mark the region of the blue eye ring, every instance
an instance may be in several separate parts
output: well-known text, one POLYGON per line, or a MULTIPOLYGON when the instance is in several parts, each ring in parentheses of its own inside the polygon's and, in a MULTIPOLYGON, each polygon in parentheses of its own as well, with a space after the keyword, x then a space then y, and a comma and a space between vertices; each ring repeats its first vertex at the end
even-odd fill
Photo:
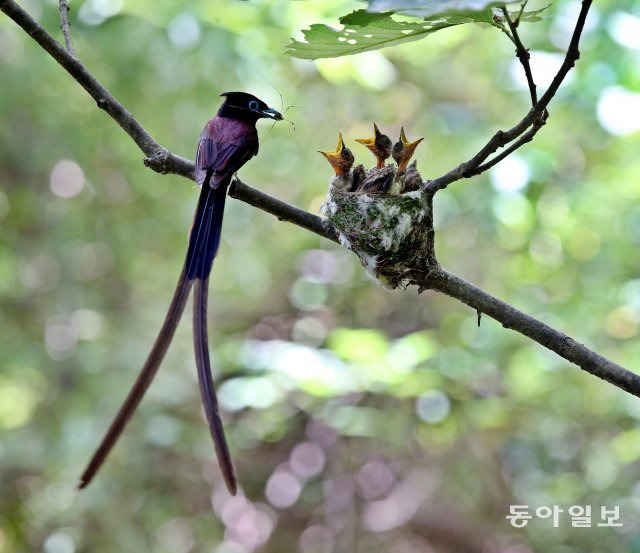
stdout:
POLYGON ((257 101, 253 100, 249 102, 248 106, 251 111, 258 111, 259 107, 259 105, 257 101))

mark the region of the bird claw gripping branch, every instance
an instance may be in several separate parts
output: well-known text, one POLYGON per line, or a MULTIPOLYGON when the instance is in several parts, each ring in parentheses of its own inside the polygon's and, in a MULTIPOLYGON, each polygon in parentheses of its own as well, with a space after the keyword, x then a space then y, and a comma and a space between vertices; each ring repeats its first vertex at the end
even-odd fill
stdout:
POLYGON ((422 138, 412 142, 406 138, 405 131, 401 129, 399 140, 394 144, 374 123, 374 137, 356 140, 371 151, 376 159, 376 165, 367 171, 360 165, 353 167, 356 159, 350 149, 346 147, 340 132, 336 149, 330 152, 321 152, 333 167, 334 175, 330 181, 329 194, 324 206, 324 213, 337 229, 341 243, 356 253, 369 276, 385 287, 391 289, 408 284, 435 266, 431 199, 421 190, 422 180, 415 161, 409 166, 410 160, 422 138), (385 160, 391 156, 397 164, 385 165, 385 160))

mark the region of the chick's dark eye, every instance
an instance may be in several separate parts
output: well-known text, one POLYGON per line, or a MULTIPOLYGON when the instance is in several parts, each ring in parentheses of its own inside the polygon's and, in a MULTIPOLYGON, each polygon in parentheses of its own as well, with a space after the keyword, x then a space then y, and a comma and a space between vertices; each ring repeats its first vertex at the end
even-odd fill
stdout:
POLYGON ((342 157, 346 159, 350 158, 352 155, 351 151, 347 148, 344 148, 342 151, 342 157))
POLYGON ((257 101, 253 100, 249 102, 248 106, 251 111, 258 111, 259 105, 257 101))

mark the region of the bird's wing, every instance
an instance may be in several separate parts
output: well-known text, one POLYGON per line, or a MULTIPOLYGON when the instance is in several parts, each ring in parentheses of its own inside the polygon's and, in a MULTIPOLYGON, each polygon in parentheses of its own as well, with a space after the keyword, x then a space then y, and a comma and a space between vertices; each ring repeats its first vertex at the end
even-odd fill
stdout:
POLYGON ((203 184, 207 178, 207 173, 211 174, 210 187, 217 188, 224 181, 234 173, 252 157, 256 155, 258 151, 258 144, 251 142, 242 145, 234 143, 221 142, 210 138, 200 138, 200 140, 197 151, 196 160, 196 179, 199 185, 203 184))
POLYGON ((366 172, 364 166, 361 164, 353 168, 352 173, 352 177, 351 182, 346 192, 354 192, 359 189, 364 182, 366 178, 366 172))
POLYGON ((393 166, 387 166, 382 169, 377 169, 375 168, 370 171, 365 180, 360 186, 359 191, 360 193, 381 194, 387 194, 393 182, 395 171, 393 166))

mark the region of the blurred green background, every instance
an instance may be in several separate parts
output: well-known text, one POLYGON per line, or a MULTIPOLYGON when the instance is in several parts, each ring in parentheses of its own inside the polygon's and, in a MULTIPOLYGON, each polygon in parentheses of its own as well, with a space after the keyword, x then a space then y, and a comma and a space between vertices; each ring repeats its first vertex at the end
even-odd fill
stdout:
MULTIPOLYGON (((145 400, 93 485, 79 494, 73 486, 132 383, 156 335, 181 268, 197 190, 190 180, 149 172, 133 142, 43 50, 2 14, 0 23, 0 551, 53 553, 147 551, 167 553, 338 552, 527 552, 639 551, 640 400, 596 379, 484 316, 478 329, 474 312, 448 297, 412 290, 389 292, 367 280, 355 257, 337 246, 230 198, 227 204, 221 250, 213 270, 210 315, 212 354, 227 431, 243 491, 231 499, 222 484, 200 404, 192 351, 189 311, 145 400), (505 518, 511 505, 592 505, 591 528, 573 528, 565 511, 556 529, 549 519, 534 518, 525 529, 514 529, 505 518), (620 507, 622 528, 599 527, 601 507, 620 507)), ((295 125, 260 123, 261 153, 240 172, 244 181, 314 213, 320 209, 332 171, 316 150, 333 148, 339 129, 361 163, 373 160, 353 138, 369 136, 373 120, 395 139, 402 124, 410 138, 427 137, 416 153, 424 177, 436 177, 473 154, 496 129, 510 127, 526 112, 528 96, 511 44, 498 30, 469 25, 442 31, 425 40, 353 57, 307 62, 282 55, 285 44, 311 23, 330 23, 364 4, 337 0, 152 2, 148 0, 71 1, 74 44, 81 60, 165 147, 192 160, 201 127, 217 110, 223 90, 247 90, 283 111, 295 125)), ((592 8, 582 44, 582 58, 550 107, 551 117, 536 139, 484 176, 455 184, 436 196, 437 254, 442 265, 633 370, 640 360, 640 11, 621 1, 602 1, 592 8)), ((561 1, 549 8, 544 22, 522 26, 538 84, 544 89, 562 58, 580 3, 561 1)), ((56 1, 21 3, 61 41, 56 1)))

